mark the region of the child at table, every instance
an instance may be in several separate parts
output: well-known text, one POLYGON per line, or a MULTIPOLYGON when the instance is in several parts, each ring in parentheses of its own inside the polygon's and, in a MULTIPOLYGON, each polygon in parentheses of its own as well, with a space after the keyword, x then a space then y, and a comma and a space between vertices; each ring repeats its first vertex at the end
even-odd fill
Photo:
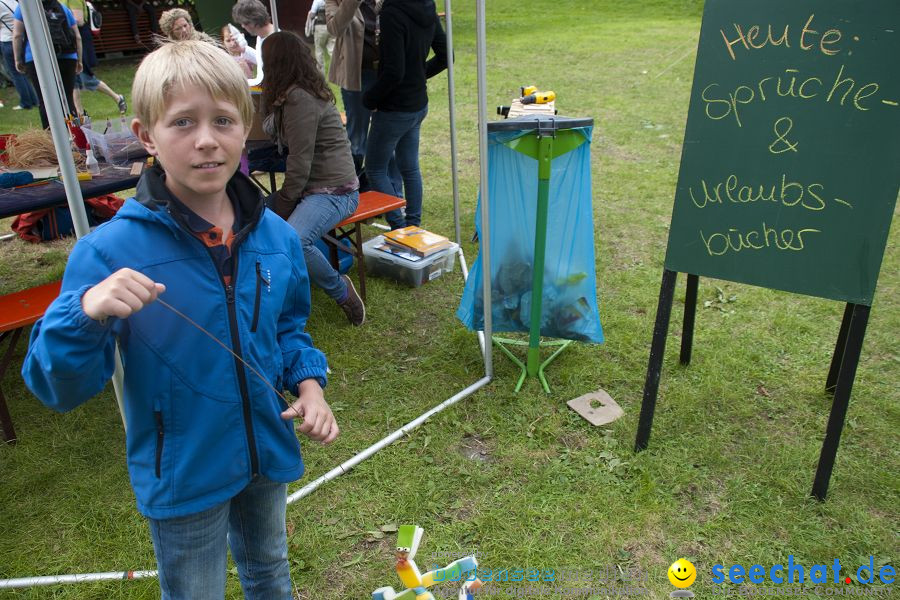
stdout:
POLYGON ((340 431, 321 391, 326 382, 326 359, 303 330, 310 310, 309 282, 298 237, 283 220, 266 208, 251 180, 236 171, 251 120, 252 106, 243 72, 224 51, 203 41, 168 43, 146 57, 135 74, 132 95, 136 117, 132 126, 136 136, 161 165, 149 169, 116 217, 76 243, 65 271, 61 293, 34 328, 22 375, 30 388, 47 406, 62 411, 73 409, 100 391, 113 372, 114 342, 118 340, 124 364, 127 461, 139 511, 147 517, 157 559, 162 598, 224 598, 227 550, 229 545, 247 598, 291 599, 285 523, 286 483, 301 477, 303 464, 292 418, 303 417, 298 429, 314 440, 330 443, 340 431), (228 352, 172 309, 180 311, 227 346, 228 352), (286 406, 275 389, 294 391, 299 399, 286 406))

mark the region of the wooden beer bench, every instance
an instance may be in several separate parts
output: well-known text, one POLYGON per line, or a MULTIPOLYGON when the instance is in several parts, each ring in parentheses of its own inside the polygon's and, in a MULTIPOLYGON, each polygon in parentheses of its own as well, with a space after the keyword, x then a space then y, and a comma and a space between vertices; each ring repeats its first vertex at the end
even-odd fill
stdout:
MULTIPOLYGON (((8 367, 22 332, 24 328, 36 322, 44 313, 52 301, 58 296, 60 291, 61 281, 53 282, 6 295, 0 296, 0 345, 5 340, 11 338, 0 362, 0 384, 8 367)), ((15 443, 16 437, 12 421, 5 398, 0 387, 0 424, 2 428, 5 443, 15 443)))
POLYGON ((365 265, 361 224, 366 223, 371 223, 375 218, 397 209, 405 206, 405 199, 375 191, 367 191, 360 194, 359 203, 355 212, 341 222, 322 238, 327 242, 330 249, 330 260, 333 267, 338 268, 338 248, 355 256, 362 300, 366 301, 365 265), (341 241, 347 239, 350 243, 349 247, 341 241))

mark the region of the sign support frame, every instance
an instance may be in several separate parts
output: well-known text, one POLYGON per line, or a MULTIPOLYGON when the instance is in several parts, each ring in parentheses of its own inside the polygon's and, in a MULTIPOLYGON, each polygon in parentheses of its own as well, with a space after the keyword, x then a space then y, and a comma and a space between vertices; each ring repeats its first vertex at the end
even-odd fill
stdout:
MULTIPOLYGON (((847 303, 845 309, 826 383, 825 392, 834 396, 811 492, 812 496, 820 502, 825 501, 849 405, 849 401, 861 353, 871 308, 862 304, 847 303)), ((639 419, 634 449, 636 453, 647 449, 652 428, 678 272, 664 268, 639 419)), ((692 353, 699 275, 687 273, 687 277, 681 349, 679 360, 684 367, 690 364, 692 353)))

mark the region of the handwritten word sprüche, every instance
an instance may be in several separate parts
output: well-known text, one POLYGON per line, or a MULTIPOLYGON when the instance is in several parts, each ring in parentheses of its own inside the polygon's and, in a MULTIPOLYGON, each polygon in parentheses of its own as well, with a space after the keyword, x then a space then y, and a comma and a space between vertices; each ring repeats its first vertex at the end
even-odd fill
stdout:
MULTIPOLYGON (((782 174, 780 183, 746 185, 741 183, 737 175, 731 174, 725 180, 714 184, 701 178, 696 195, 692 185, 688 190, 692 203, 698 208, 705 208, 711 205, 725 205, 726 202, 736 204, 747 204, 759 202, 768 202, 789 207, 799 206, 811 211, 820 211, 826 208, 826 203, 822 196, 826 186, 819 183, 805 184, 788 180, 787 174, 782 174)), ((834 202, 852 208, 851 204, 835 197, 834 202)))
POLYGON ((763 77, 753 85, 740 84, 723 96, 716 90, 721 86, 717 83, 708 84, 701 92, 701 98, 705 104, 705 113, 708 118, 717 121, 733 115, 738 127, 743 126, 738 108, 757 101, 766 102, 772 97, 808 100, 819 98, 828 104, 834 100, 842 107, 846 105, 860 111, 866 111, 872 109, 871 102, 866 103, 862 102, 877 93, 880 88, 879 83, 871 82, 861 86, 850 76, 844 76, 845 65, 841 65, 831 83, 830 88, 821 78, 814 76, 802 77, 798 69, 787 68, 783 75, 763 77))
MULTIPOLYGON (((745 30, 740 24, 733 23, 734 32, 726 32, 725 28, 720 30, 726 49, 732 60, 738 60, 734 49, 742 46, 746 51, 758 50, 770 45, 791 48, 790 40, 791 36, 790 24, 785 24, 783 31, 769 24, 764 35, 761 25, 752 25, 745 30)), ((805 51, 817 50, 826 55, 833 56, 841 53, 841 48, 836 47, 843 37, 841 31, 837 29, 829 29, 820 35, 812 26, 815 15, 811 14, 796 39, 799 48, 805 51)))

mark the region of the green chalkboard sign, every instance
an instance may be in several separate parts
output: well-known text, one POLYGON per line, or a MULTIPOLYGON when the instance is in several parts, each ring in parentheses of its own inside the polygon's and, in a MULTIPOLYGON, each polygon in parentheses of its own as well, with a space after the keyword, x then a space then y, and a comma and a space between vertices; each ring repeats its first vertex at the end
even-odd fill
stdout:
POLYGON ((900 177, 900 0, 706 0, 666 259, 667 269, 871 306, 898 192, 900 177))

